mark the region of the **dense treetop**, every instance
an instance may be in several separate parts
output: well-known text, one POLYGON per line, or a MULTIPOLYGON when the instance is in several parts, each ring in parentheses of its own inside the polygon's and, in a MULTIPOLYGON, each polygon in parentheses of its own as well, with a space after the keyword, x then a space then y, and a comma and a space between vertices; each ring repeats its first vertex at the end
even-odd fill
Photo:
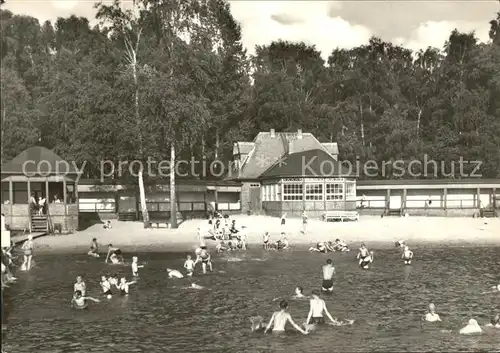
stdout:
POLYGON ((179 0, 164 2, 140 0, 135 11, 122 11, 118 1, 109 6, 97 4, 99 25, 92 28, 88 19, 74 16, 40 24, 37 19, 1 10, 1 78, 2 164, 26 148, 38 143, 53 150, 67 160, 87 161, 86 176, 96 178, 101 160, 169 159, 171 142, 175 142, 177 157, 230 158, 232 142, 251 141, 260 130, 295 131, 299 129, 315 134, 321 142, 337 141, 342 158, 379 161, 423 159, 424 154, 438 161, 481 160, 483 177, 500 177, 500 13, 491 21, 490 42, 480 44, 473 33, 452 32, 444 48, 430 48, 416 52, 374 37, 365 45, 348 50, 335 49, 325 63, 316 48, 307 44, 278 41, 266 46, 257 46, 255 56, 248 56, 241 44, 241 31, 230 12, 229 5, 223 0, 179 0))

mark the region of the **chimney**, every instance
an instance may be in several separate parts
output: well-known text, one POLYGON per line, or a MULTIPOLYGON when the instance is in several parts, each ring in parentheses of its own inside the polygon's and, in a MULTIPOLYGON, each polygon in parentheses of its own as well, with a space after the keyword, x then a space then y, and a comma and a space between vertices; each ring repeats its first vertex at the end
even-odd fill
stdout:
POLYGON ((297 136, 298 139, 302 139, 302 130, 300 129, 298 129, 297 136))
POLYGON ((275 138, 275 129, 270 129, 270 132, 271 138, 275 138))

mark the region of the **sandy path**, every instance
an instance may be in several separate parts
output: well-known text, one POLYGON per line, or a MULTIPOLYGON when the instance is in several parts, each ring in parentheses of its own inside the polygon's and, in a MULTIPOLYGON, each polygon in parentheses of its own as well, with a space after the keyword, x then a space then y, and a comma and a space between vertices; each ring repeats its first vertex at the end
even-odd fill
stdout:
MULTIPOLYGON (((360 218, 359 222, 327 223, 317 220, 310 220, 306 234, 301 234, 301 219, 288 219, 285 230, 290 244, 299 248, 307 248, 313 243, 339 238, 344 240, 352 247, 357 248, 360 242, 366 242, 368 246, 375 244, 379 247, 393 246, 395 240, 404 239, 410 244, 431 245, 435 244, 458 245, 500 245, 500 219, 446 218, 431 217, 385 218, 367 216, 360 218)), ((102 252, 106 251, 105 247, 109 242, 126 250, 157 251, 175 250, 180 251, 190 251, 196 247, 197 227, 208 228, 208 222, 204 220, 190 220, 181 224, 178 229, 144 229, 141 222, 113 222, 113 228, 105 231, 101 225, 95 225, 83 231, 68 235, 46 236, 35 240, 37 252, 86 252, 93 237, 98 239, 102 252)), ((280 219, 264 216, 248 216, 243 215, 233 217, 239 225, 248 226, 248 244, 261 244, 263 233, 268 230, 271 234, 271 240, 278 240, 281 232, 280 219)))

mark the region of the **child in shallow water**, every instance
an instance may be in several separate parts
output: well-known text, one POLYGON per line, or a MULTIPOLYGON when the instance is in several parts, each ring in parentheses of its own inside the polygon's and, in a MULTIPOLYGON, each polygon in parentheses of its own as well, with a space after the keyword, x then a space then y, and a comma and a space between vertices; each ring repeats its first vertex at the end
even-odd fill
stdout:
POLYGON ((83 280, 82 276, 77 276, 76 281, 76 282, 74 285, 74 292, 80 291, 82 296, 85 296, 86 292, 86 285, 84 281, 83 280))
POLYGON ((81 291, 77 290, 74 294, 71 303, 72 308, 78 309, 83 310, 81 309, 86 309, 88 306, 86 300, 90 300, 96 302, 100 302, 100 300, 91 297, 87 297, 83 296, 81 291))
POLYGON ((120 280, 120 283, 117 285, 116 286, 120 291, 121 295, 128 295, 129 293, 129 286, 136 283, 135 281, 127 282, 126 278, 124 277, 123 276, 120 280))
POLYGON ((111 284, 107 278, 105 277, 107 276, 101 276, 101 279, 100 284, 103 291, 104 295, 110 298, 112 297, 111 284))

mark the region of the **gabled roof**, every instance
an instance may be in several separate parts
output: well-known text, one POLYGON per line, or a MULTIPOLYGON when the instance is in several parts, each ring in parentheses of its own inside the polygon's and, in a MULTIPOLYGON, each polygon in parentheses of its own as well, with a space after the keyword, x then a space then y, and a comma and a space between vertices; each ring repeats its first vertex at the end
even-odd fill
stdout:
POLYGON ((79 174, 73 163, 69 163, 47 148, 39 146, 35 146, 25 150, 9 162, 5 163, 2 167, 1 174, 23 174, 27 176, 43 175, 44 176, 58 174, 79 174))
POLYGON ((332 142, 328 143, 322 143, 323 147, 333 156, 337 156, 339 154, 338 145, 336 142, 332 142))
POLYGON ((328 153, 323 150, 317 149, 290 154, 283 159, 277 162, 261 175, 261 178, 290 177, 321 177, 325 178, 348 177, 352 177, 353 173, 345 167, 328 153))
POLYGON ((277 161, 281 159, 290 153, 297 153, 317 149, 323 151, 335 160, 337 154, 331 154, 329 150, 331 146, 326 146, 322 144, 310 133, 301 133, 301 137, 296 133, 287 132, 281 133, 275 133, 273 138, 270 132, 260 132, 253 141, 253 147, 243 164, 241 170, 237 171, 232 171, 228 177, 232 179, 257 179, 277 161))
POLYGON ((233 151, 233 155, 245 155, 249 154, 254 147, 254 143, 252 142, 236 142, 234 145, 233 151))

